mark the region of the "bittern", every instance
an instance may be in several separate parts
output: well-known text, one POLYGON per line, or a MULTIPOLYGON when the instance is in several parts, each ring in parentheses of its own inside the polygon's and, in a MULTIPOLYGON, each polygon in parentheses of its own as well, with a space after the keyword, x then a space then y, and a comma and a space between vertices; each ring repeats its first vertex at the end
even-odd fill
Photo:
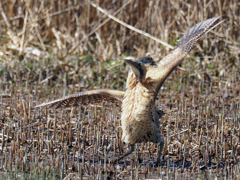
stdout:
POLYGON ((72 106, 77 106, 97 103, 105 101, 116 102, 122 102, 121 122, 122 134, 122 141, 130 145, 130 150, 114 161, 117 162, 134 151, 134 146, 136 143, 147 142, 160 143, 160 147, 157 159, 157 164, 159 164, 162 150, 164 145, 164 141, 161 137, 160 126, 160 121, 161 113, 155 104, 156 99, 159 91, 164 82, 171 72, 181 63, 183 59, 194 47, 199 38, 224 21, 219 16, 200 22, 188 30, 184 34, 179 40, 179 42, 169 54, 157 63, 150 57, 142 57, 135 61, 125 59, 124 61, 131 67, 127 79, 125 92, 116 90, 103 89, 99 90, 91 90, 70 95, 69 96, 36 106, 34 107, 41 107, 49 105, 56 108, 72 106))

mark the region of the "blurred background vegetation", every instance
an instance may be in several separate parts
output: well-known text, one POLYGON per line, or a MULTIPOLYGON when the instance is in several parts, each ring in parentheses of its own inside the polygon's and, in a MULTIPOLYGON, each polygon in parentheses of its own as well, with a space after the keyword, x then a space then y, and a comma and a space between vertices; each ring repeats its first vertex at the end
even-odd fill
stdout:
MULTIPOLYGON (((90 52, 100 58, 100 60, 105 61, 110 58, 116 57, 118 58, 124 55, 131 55, 137 57, 141 57, 147 54, 155 56, 157 61, 167 53, 169 49, 160 44, 121 25, 115 21, 111 20, 101 25, 108 17, 104 14, 100 12, 86 1, 68 0, 70 1, 59 1, 49 0, 41 1, 35 0, 31 1, 25 0, 16 1, 12 0, 2 0, 1 3, 0 31, 1 35, 1 45, 8 44, 8 48, 15 48, 21 54, 26 53, 26 48, 30 47, 39 49, 44 55, 57 54, 62 57, 70 52, 80 55, 90 52)), ((213 39, 205 38, 205 43, 200 42, 197 50, 201 52, 203 48, 212 42, 211 47, 216 42, 223 41, 224 49, 228 48, 232 55, 238 55, 239 29, 239 2, 235 0, 228 1, 224 0, 210 1, 193 1, 173 0, 169 1, 165 0, 147 1, 134 0, 126 1, 98 1, 93 2, 108 12, 126 23, 152 35, 171 45, 175 45, 178 38, 190 27, 203 20, 220 15, 226 15, 230 18, 227 22, 219 27, 220 31, 214 30, 212 34, 216 34, 213 39)), ((5 54, 6 49, 2 49, 0 54, 5 54)))
MULTIPOLYGON (((191 160, 192 164, 191 168, 186 170, 181 167, 181 172, 188 171, 193 172, 200 171, 199 162, 205 162, 205 168, 208 157, 214 159, 214 163, 231 162, 235 163, 239 162, 240 149, 239 142, 239 120, 240 87, 239 83, 240 69, 240 2, 236 0, 153 0, 142 1, 138 0, 94 0, 90 2, 82 0, 0 0, 0 92, 1 96, 0 121, 0 168, 2 172, 13 172, 9 177, 16 177, 17 172, 26 172, 27 176, 33 177, 32 172, 36 174, 35 178, 39 178, 38 173, 46 178, 52 168, 57 171, 50 175, 56 178, 63 178, 71 172, 83 172, 85 176, 90 178, 92 165, 86 166, 79 165, 76 161, 68 159, 62 162, 64 166, 55 166, 65 156, 74 157, 76 149, 73 154, 68 152, 73 150, 69 145, 69 139, 85 138, 84 133, 93 131, 92 138, 87 140, 90 149, 94 145, 93 154, 104 150, 98 148, 104 143, 98 143, 99 147, 94 147, 95 130, 100 127, 108 134, 116 134, 116 140, 111 144, 116 144, 117 153, 122 154, 121 133, 115 132, 115 123, 112 129, 108 127, 115 118, 111 111, 115 112, 119 119, 120 108, 111 105, 98 111, 97 119, 94 107, 90 107, 90 111, 80 108, 81 112, 75 110, 71 111, 72 120, 63 109, 58 116, 59 126, 54 126, 57 130, 50 131, 54 117, 45 110, 34 110, 33 106, 42 102, 80 91, 91 89, 107 88, 124 90, 128 68, 121 60, 130 55, 134 59, 144 56, 151 56, 157 62, 171 51, 171 46, 176 45, 179 38, 192 26, 199 22, 215 16, 225 15, 230 18, 203 37, 179 67, 168 78, 160 92, 158 104, 160 108, 164 109, 168 114, 161 119, 162 124, 161 128, 166 142, 163 157, 165 162, 177 156, 179 160, 192 158, 195 152, 196 161, 191 160), (75 119, 81 119, 83 123, 73 129, 75 119), (108 13, 102 13, 90 3, 94 3, 108 13), (166 43, 165 45, 150 37, 146 33, 166 43), (36 171, 37 163, 42 162, 40 170, 36 171), (101 126, 96 119, 104 120, 101 126), (109 14, 118 19, 110 19, 109 14), (128 26, 118 23, 124 21, 128 26), (52 163, 47 160, 51 155, 52 163), (52 153, 51 147, 57 150, 52 153), (48 153, 42 150, 46 148, 48 153), (94 112, 92 116, 88 114, 94 112)), ((125 173, 112 167, 111 172, 118 177, 124 178, 130 171, 125 173)), ((143 170, 133 168, 131 172, 140 174, 143 170)), ((234 171, 228 170, 226 165, 221 165, 226 168, 225 175, 234 171)), ((143 150, 146 146, 142 145, 142 152, 150 152, 143 150)), ((94 172, 105 173, 98 169, 94 172)), ((216 170, 217 175, 222 171, 216 170)))
MULTIPOLYGON (((164 57, 171 49, 153 40, 126 27, 111 19, 106 15, 100 12, 87 1, 80 1, 74 0, 64 1, 12 0, 2 0, 0 3, 1 12, 0 21, 0 33, 1 37, 0 46, 1 67, 0 72, 1 76, 6 69, 19 67, 19 63, 23 65, 21 70, 17 74, 21 77, 29 73, 29 75, 39 79, 37 75, 44 74, 40 79, 45 79, 48 70, 48 75, 52 77, 50 80, 56 78, 56 73, 71 71, 73 77, 69 77, 66 83, 77 84, 81 81, 82 77, 86 75, 81 67, 86 66, 94 70, 93 66, 107 69, 114 66, 118 71, 123 62, 115 59, 122 59, 127 56, 133 56, 134 59, 144 56, 152 56, 156 62, 164 57), (64 70, 59 72, 60 69, 64 70)), ((216 68, 210 75, 222 75, 227 71, 229 66, 235 65, 239 67, 239 35, 240 29, 239 25, 240 21, 239 16, 239 2, 236 0, 228 1, 224 0, 210 1, 197 1, 169 0, 143 1, 138 0, 120 1, 98 1, 92 2, 120 20, 159 39, 172 46, 176 45, 177 41, 187 29, 199 22, 215 16, 224 15, 228 16, 229 20, 222 24, 200 40, 197 46, 191 53, 192 61, 190 61, 190 67, 184 70, 191 74, 198 74, 199 69, 206 71, 206 68, 216 68)), ((93 72, 87 72, 88 76, 95 76, 95 80, 101 78, 103 74, 95 69, 93 72)), ((15 76, 4 73, 7 77, 11 76, 11 81, 17 81, 15 76)), ((122 89, 125 86, 123 81, 118 88, 122 89)), ((185 62, 183 66, 189 65, 185 62)))

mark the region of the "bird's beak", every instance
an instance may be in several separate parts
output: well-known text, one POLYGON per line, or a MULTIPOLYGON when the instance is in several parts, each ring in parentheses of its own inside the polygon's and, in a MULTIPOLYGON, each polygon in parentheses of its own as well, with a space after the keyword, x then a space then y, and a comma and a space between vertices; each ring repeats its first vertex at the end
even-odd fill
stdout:
POLYGON ((124 59, 124 62, 131 66, 132 70, 137 78, 139 79, 142 74, 142 69, 139 63, 132 61, 133 60, 124 59))

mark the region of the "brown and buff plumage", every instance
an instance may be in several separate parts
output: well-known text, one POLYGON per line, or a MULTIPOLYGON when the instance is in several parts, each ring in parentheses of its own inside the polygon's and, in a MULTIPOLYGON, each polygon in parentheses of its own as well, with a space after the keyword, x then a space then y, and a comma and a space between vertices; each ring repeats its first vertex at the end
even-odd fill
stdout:
POLYGON ((219 16, 200 22, 186 31, 172 51, 157 64, 151 57, 144 57, 135 61, 127 60, 124 61, 131 67, 127 80, 126 87, 126 92, 113 90, 92 90, 78 93, 50 102, 41 104, 35 107, 40 107, 50 105, 57 108, 61 107, 74 106, 97 103, 104 101, 109 101, 113 102, 122 101, 122 108, 121 121, 123 133, 122 140, 126 143, 130 144, 130 150, 115 161, 117 162, 124 157, 134 151, 134 144, 136 143, 147 142, 160 143, 160 148, 157 163, 159 163, 162 149, 164 144, 164 141, 161 135, 159 124, 159 120, 162 114, 158 109, 155 104, 156 97, 162 85, 171 72, 179 65, 191 49, 193 49, 198 39, 212 29, 225 20, 219 20, 222 18, 219 16))

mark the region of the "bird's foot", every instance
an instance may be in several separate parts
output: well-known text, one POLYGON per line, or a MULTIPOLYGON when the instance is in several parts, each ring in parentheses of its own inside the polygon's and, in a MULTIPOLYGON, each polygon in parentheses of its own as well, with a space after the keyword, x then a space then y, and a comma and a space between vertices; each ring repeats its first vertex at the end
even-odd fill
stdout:
POLYGON ((132 162, 127 160, 121 161, 117 159, 113 161, 112 160, 112 164, 117 165, 115 164, 121 165, 125 164, 126 165, 131 165, 129 164, 134 163, 132 162))
POLYGON ((124 164, 124 161, 120 161, 119 159, 115 159, 115 160, 110 163, 115 165, 118 164, 124 164))
POLYGON ((140 165, 143 161, 139 156, 138 158, 138 162, 140 165))
POLYGON ((112 161, 112 164, 119 164, 119 162, 117 158, 116 160, 112 161))
POLYGON ((154 166, 157 167, 163 166, 164 164, 164 162, 159 160, 158 159, 155 163, 154 161, 154 166))
POLYGON ((158 167, 162 164, 158 161, 156 161, 155 163, 154 161, 154 166, 157 167, 158 167))

